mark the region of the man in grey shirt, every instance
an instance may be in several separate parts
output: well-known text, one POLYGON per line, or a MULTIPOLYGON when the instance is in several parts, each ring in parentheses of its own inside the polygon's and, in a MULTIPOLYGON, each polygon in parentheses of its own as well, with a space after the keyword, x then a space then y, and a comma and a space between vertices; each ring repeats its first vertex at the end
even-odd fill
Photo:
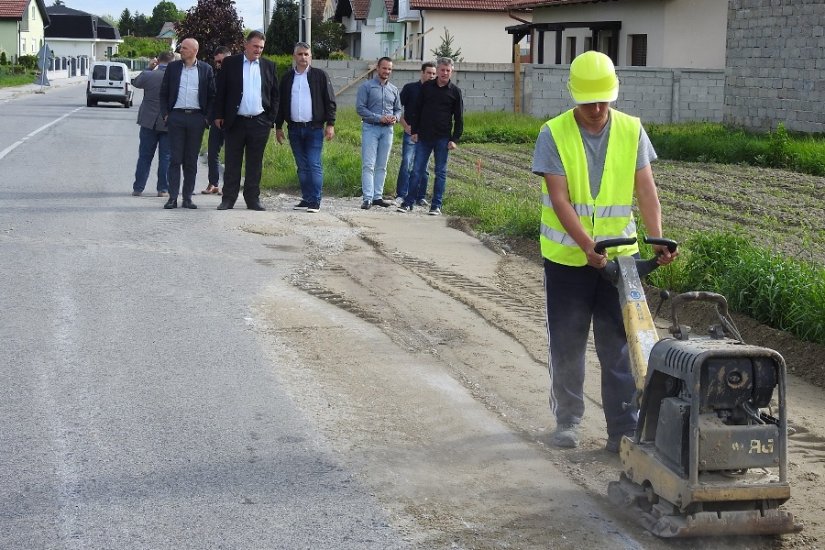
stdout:
POLYGON ((356 110, 362 121, 362 146, 361 150, 362 166, 361 180, 363 200, 361 208, 368 209, 374 205, 386 208, 394 204, 382 198, 386 176, 388 159, 394 136, 393 128, 401 116, 401 107, 399 91, 395 85, 389 82, 393 64, 391 58, 383 57, 377 63, 375 78, 364 82, 358 90, 356 100, 356 110))
MULTIPOLYGON (((617 99, 619 86, 612 60, 602 52, 588 51, 577 57, 571 65, 568 87, 576 107, 549 120, 541 130, 535 146, 533 172, 543 176, 540 240, 544 266, 550 378, 550 405, 557 424, 549 442, 558 447, 573 448, 579 445, 578 430, 584 414, 585 351, 592 321, 595 346, 601 369, 602 401, 608 436, 605 448, 608 452, 618 452, 622 436, 633 433, 639 412, 625 404, 633 402, 635 383, 630 370, 627 341, 617 289, 599 274, 610 257, 638 255, 638 244, 626 245, 603 252, 595 251, 597 241, 612 238, 637 236, 632 208, 635 196, 646 233, 653 237, 662 237, 661 209, 650 163, 657 156, 639 119, 611 108, 610 104, 617 99)), ((678 255, 655 245, 661 266, 669 263, 678 255)))

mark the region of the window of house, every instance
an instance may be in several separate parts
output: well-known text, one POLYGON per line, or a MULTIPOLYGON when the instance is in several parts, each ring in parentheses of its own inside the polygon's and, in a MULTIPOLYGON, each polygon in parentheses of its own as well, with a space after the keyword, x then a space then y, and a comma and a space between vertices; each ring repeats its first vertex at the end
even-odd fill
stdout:
POLYGON ((31 7, 31 20, 36 20, 36 6, 33 4, 31 7))
POLYGON ((566 41, 567 42, 566 59, 566 63, 569 64, 575 59, 577 53, 576 48, 576 37, 568 37, 566 41))
POLYGON ((647 34, 635 34, 628 37, 630 42, 629 46, 630 60, 630 66, 647 66, 647 34))

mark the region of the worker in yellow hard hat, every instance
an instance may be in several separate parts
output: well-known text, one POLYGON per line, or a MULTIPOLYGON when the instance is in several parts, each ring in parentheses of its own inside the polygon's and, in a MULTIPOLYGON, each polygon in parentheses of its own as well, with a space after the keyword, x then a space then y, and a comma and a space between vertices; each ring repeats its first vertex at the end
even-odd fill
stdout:
MULTIPOLYGON (((619 83, 613 63, 606 54, 590 50, 576 57, 570 67, 568 90, 577 106, 545 122, 536 141, 532 171, 543 177, 540 242, 545 274, 546 316, 549 343, 550 403, 557 424, 550 443, 564 449, 579 445, 579 427, 584 415, 585 350, 592 320, 596 351, 601 367, 601 395, 607 427, 606 451, 618 452, 620 438, 635 429, 638 412, 629 407, 636 387, 630 370, 626 337, 616 288, 599 274, 609 257, 594 250, 597 240, 636 236, 633 206, 634 195, 648 237, 662 237, 661 210, 650 162, 658 158, 640 121, 609 106, 618 99, 619 83)), ((637 244, 609 250, 610 255, 638 255, 637 244)), ((670 263, 676 256, 663 247, 655 247, 662 265, 670 263)))

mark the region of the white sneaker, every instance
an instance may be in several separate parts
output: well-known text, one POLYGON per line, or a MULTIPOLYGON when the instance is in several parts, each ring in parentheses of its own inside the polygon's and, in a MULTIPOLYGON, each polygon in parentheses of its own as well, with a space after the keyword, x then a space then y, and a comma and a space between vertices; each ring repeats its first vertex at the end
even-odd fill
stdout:
POLYGON ((437 207, 434 207, 429 210, 428 214, 432 216, 438 216, 442 214, 441 209, 437 207))

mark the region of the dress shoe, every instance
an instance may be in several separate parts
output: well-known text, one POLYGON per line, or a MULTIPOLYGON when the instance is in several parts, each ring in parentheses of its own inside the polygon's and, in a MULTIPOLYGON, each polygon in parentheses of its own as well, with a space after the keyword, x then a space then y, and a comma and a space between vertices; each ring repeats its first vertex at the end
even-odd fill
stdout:
POLYGON ((255 203, 249 204, 247 205, 247 209, 251 210, 260 211, 264 211, 267 209, 259 202, 261 201, 256 201, 255 203))
POLYGON ((387 208, 394 205, 394 203, 381 198, 382 199, 377 199, 372 201, 372 205, 387 208))
POLYGON ((201 194, 216 194, 220 195, 221 194, 218 186, 210 184, 209 184, 206 189, 201 191, 201 194))
POLYGON ((193 209, 197 209, 197 205, 194 204, 191 199, 183 199, 181 206, 182 208, 193 209))
POLYGON ((133 191, 132 194, 132 196, 140 196, 142 195, 142 191, 133 191))
POLYGON ((168 192, 163 191, 159 191, 157 194, 158 197, 167 197, 169 196, 168 192))
POLYGON ((171 198, 164 204, 163 208, 166 209, 172 209, 177 208, 177 200, 171 198))
POLYGON ((218 205, 217 210, 224 210, 233 209, 234 205, 235 204, 228 201, 224 200, 218 205))

